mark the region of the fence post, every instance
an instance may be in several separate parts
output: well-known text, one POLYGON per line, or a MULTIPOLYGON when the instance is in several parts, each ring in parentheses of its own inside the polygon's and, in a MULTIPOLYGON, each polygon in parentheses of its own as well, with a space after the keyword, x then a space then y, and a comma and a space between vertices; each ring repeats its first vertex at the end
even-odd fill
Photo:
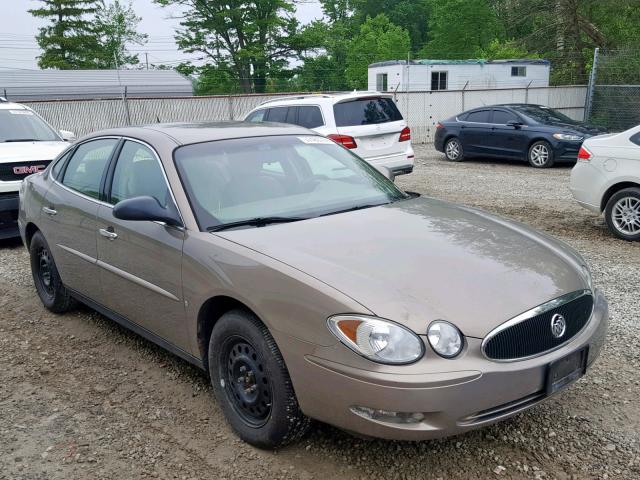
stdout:
POLYGON ((234 96, 230 95, 228 97, 228 104, 229 120, 232 121, 234 120, 234 112, 233 97, 234 96))
POLYGON ((585 100, 584 116, 583 119, 585 122, 589 119, 591 112, 596 79, 597 79, 597 69, 599 57, 599 49, 597 46, 594 50, 594 54, 592 68, 589 79, 587 94, 585 100))
POLYGON ((469 83, 469 81, 467 81, 464 86, 462 90, 461 96, 462 96, 461 100, 462 106, 461 111, 465 112, 465 92, 467 87, 469 83))
POLYGON ((125 84, 123 91, 123 95, 122 97, 126 120, 128 126, 132 125, 131 124, 131 120, 129 108, 127 98, 127 87, 125 84))
POLYGON ((529 92, 530 85, 532 84, 533 80, 531 80, 527 85, 525 89, 525 104, 528 104, 529 92))
POLYGON ((7 95, 7 93, 6 88, 3 89, 4 93, 3 98, 5 98, 5 100, 8 100, 7 95))

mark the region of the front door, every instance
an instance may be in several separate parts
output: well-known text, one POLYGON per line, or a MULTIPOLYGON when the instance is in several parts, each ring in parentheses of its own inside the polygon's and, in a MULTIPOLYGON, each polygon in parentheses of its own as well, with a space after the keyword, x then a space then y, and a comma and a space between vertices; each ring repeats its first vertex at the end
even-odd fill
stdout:
POLYGON ((96 238, 97 232, 97 215, 100 204, 99 195, 101 182, 107 166, 118 142, 116 138, 108 138, 88 141, 78 146, 65 166, 57 174, 56 180, 47 192, 43 206, 41 229, 48 243, 63 282, 67 287, 93 299, 99 296, 100 290, 98 275, 96 238))
POLYGON ((151 221, 128 221, 114 218, 112 206, 125 199, 141 196, 151 196, 164 206, 173 201, 161 165, 154 151, 144 144, 131 140, 125 140, 110 178, 107 182, 106 193, 109 205, 101 205, 98 211, 98 261, 102 286, 102 304, 140 327, 161 337, 177 347, 185 350, 189 348, 182 289, 182 251, 185 233, 182 229, 151 221))
POLYGON ((527 125, 508 125, 509 122, 523 122, 515 114, 505 110, 499 110, 497 109, 493 111, 492 124, 492 134, 486 139, 491 154, 503 157, 522 159, 526 158, 528 137, 525 130, 527 125))

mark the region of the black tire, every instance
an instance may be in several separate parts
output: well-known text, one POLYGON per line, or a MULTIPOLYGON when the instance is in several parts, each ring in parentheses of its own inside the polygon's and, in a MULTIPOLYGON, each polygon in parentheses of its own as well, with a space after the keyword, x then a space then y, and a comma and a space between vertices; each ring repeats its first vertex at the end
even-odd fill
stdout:
POLYGON ((297 440, 305 434, 310 424, 310 419, 301 413, 285 363, 275 342, 265 325, 253 315, 242 310, 233 310, 225 314, 216 322, 210 338, 208 359, 210 376, 215 395, 230 425, 241 439, 259 448, 278 448, 297 440))
POLYGON ((615 236, 624 240, 631 241, 640 241, 640 188, 625 188, 615 193, 608 201, 605 210, 605 219, 609 229, 615 236))
POLYGON ((444 152, 447 160, 455 162, 459 162, 464 160, 464 150, 461 142, 458 137, 450 137, 445 143, 444 148, 444 152))
POLYGON ((41 232, 37 231, 33 236, 29 246, 31 269, 34 282, 37 292, 43 304, 48 310, 59 314, 67 312, 76 306, 76 301, 70 294, 63 284, 47 242, 41 232))
POLYGON ((527 154, 527 158, 530 165, 535 168, 548 168, 553 166, 555 160, 553 150, 550 144, 544 140, 540 140, 535 142, 530 146, 527 154))

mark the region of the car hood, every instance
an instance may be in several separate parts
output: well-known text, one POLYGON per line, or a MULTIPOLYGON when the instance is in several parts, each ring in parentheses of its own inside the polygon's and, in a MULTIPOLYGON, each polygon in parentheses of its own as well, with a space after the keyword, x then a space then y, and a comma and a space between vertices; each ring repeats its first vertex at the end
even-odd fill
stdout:
POLYGON ((416 198, 378 207, 291 223, 215 233, 227 239, 274 258, 322 281, 354 299, 376 315, 402 323, 423 335, 430 321, 445 319, 457 325, 465 335, 481 338, 496 326, 527 310, 566 293, 587 288, 582 272, 582 258, 566 245, 515 223, 506 221, 481 211, 427 198, 416 198))
POLYGON ((559 130, 563 133, 576 133, 589 136, 599 135, 607 132, 605 128, 598 127, 585 124, 571 124, 556 122, 558 123, 553 122, 549 123, 536 125, 539 127, 545 127, 550 130, 557 131, 559 130))
POLYGON ((34 161, 41 160, 48 161, 53 159, 70 144, 63 141, 31 141, 29 142, 0 142, 0 163, 34 161))

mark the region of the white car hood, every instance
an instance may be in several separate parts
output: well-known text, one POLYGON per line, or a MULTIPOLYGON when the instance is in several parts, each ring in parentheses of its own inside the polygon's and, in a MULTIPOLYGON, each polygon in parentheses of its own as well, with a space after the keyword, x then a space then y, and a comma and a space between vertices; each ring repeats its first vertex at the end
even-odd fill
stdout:
POLYGON ((53 159, 62 151, 69 146, 69 142, 59 141, 31 141, 27 142, 0 142, 0 163, 10 163, 41 160, 48 161, 53 159))

